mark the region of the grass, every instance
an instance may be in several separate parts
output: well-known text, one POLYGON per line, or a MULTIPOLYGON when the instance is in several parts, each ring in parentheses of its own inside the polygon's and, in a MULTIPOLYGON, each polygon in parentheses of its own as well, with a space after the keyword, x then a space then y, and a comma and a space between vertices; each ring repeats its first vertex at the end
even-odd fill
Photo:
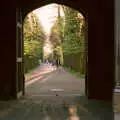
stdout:
POLYGON ((81 72, 76 72, 76 71, 70 68, 64 66, 65 69, 71 73, 77 76, 77 77, 84 78, 85 78, 85 75, 80 73, 81 72))

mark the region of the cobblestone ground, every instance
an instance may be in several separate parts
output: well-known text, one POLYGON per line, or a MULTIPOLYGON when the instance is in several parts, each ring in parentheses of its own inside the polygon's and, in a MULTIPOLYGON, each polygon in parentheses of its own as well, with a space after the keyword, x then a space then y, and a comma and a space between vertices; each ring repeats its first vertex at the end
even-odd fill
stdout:
POLYGON ((26 86, 26 95, 22 98, 16 101, 6 101, 0 102, 0 120, 113 120, 113 108, 111 103, 106 103, 102 101, 90 100, 87 99, 84 95, 84 80, 79 78, 78 78, 70 73, 62 69, 59 69, 46 76, 42 81, 38 79, 37 81, 30 84, 26 86), (58 88, 58 91, 51 91, 53 88, 57 90, 58 88), (63 91, 59 90, 62 89, 63 91))

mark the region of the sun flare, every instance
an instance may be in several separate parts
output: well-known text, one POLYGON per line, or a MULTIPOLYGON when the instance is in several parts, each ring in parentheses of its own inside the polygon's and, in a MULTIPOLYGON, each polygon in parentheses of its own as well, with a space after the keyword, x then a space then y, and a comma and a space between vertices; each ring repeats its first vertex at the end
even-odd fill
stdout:
MULTIPOLYGON (((37 9, 33 11, 36 15, 37 13, 38 18, 39 16, 40 21, 44 28, 46 33, 49 34, 50 34, 50 30, 55 21, 57 16, 58 16, 57 7, 59 5, 55 4, 50 4, 52 5, 48 5, 37 9)), ((64 13, 62 9, 61 10, 61 16, 64 16, 64 13)))

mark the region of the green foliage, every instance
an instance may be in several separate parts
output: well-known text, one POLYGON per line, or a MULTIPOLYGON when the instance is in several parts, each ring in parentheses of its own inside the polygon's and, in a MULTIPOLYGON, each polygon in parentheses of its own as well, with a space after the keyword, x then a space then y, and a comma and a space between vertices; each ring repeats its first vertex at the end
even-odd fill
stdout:
POLYGON ((73 54, 79 52, 83 52, 84 47, 83 43, 84 45, 83 41, 84 43, 83 37, 80 35, 81 31, 80 32, 82 25, 83 20, 82 18, 78 19, 79 12, 76 11, 68 7, 64 7, 65 19, 64 34, 64 43, 63 41, 64 54, 68 54, 73 53, 73 54))
POLYGON ((44 28, 40 25, 38 17, 35 14, 31 13, 26 17, 26 18, 24 22, 24 63, 25 73, 39 65, 39 59, 42 58, 43 47, 45 36, 43 29, 44 28))
POLYGON ((58 5, 58 15, 56 19, 56 21, 51 29, 50 41, 53 47, 53 52, 54 50, 53 55, 53 57, 56 58, 57 57, 60 61, 61 65, 63 65, 63 55, 62 48, 63 34, 64 30, 63 32, 63 28, 64 24, 63 26, 64 20, 64 18, 60 15, 60 11, 61 7, 62 6, 58 5))
POLYGON ((83 17, 81 16, 79 12, 74 10, 71 8, 63 6, 63 8, 65 16, 64 34, 62 45, 64 54, 65 59, 66 58, 65 56, 70 56, 68 60, 64 60, 64 63, 67 64, 69 63, 69 66, 73 66, 75 70, 81 69, 80 70, 80 72, 84 74, 85 72, 85 46, 84 31, 85 33, 84 29, 85 25, 84 21, 85 22, 83 17), (79 59, 79 62, 75 60, 75 58, 77 54, 77 56, 79 55, 79 58, 77 57, 76 59, 79 59), (77 68, 76 66, 77 63, 77 68), (76 64, 75 62, 75 61, 76 61, 76 64), (74 57, 74 60, 73 59, 74 57))

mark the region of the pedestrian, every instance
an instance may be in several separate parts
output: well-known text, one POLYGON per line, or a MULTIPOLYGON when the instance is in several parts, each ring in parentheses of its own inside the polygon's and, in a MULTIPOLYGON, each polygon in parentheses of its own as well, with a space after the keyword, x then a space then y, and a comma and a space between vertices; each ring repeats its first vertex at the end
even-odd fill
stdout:
POLYGON ((57 57, 56 62, 56 66, 58 69, 59 65, 59 61, 57 57))
POLYGON ((54 58, 52 61, 53 70, 55 70, 56 60, 54 58))

